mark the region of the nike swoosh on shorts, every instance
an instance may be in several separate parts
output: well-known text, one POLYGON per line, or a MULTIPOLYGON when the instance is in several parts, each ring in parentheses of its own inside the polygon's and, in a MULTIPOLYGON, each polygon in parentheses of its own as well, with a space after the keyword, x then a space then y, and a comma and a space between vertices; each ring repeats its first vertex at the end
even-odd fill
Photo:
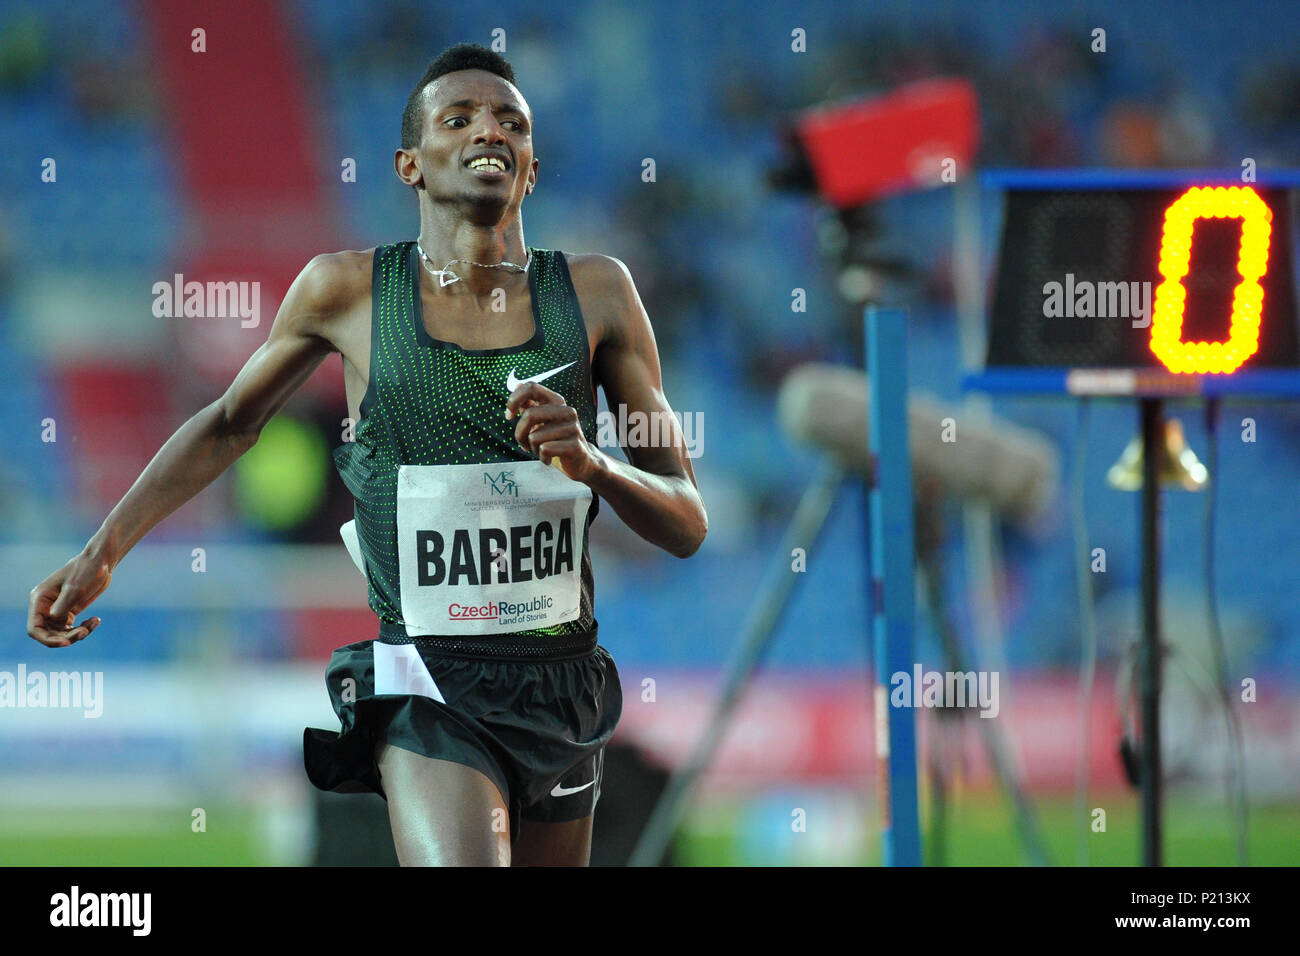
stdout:
POLYGON ((593 780, 578 787, 566 788, 557 783, 551 792, 551 795, 557 797, 563 796, 578 792, 592 786, 595 782, 594 778, 593 780))

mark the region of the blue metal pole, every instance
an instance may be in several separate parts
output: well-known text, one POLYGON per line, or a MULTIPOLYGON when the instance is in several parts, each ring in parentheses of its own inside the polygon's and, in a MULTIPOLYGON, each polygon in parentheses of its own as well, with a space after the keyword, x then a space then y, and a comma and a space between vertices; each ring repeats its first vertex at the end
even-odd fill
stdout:
POLYGON ((908 437, 906 311, 870 306, 865 313, 866 349, 869 386, 868 444, 873 465, 869 496, 871 591, 875 670, 875 714, 884 866, 919 866, 921 862, 917 785, 916 717, 911 706, 890 706, 890 675, 901 672, 912 677, 914 661, 915 584, 913 491, 908 437))

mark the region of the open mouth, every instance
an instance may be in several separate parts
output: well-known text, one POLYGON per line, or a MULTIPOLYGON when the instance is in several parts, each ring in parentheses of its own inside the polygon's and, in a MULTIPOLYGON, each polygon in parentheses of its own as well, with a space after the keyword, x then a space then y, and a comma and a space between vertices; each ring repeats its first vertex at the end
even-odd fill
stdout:
POLYGON ((481 178, 490 179, 497 179, 504 178, 508 170, 508 163, 499 156, 480 156, 468 162, 465 166, 481 178))

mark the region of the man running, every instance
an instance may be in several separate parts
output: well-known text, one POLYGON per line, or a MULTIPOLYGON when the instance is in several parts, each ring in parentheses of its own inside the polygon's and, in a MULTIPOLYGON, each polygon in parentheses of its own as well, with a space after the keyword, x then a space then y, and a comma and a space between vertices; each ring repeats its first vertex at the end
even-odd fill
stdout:
POLYGON ((343 732, 305 731, 307 775, 322 790, 375 790, 386 797, 399 861, 405 865, 586 865, 606 743, 621 714, 621 686, 613 659, 597 642, 587 531, 603 498, 638 535, 679 557, 691 556, 706 536, 707 518, 680 432, 671 443, 627 448, 628 465, 593 446, 597 384, 612 408, 672 423, 651 326, 627 268, 618 259, 526 247, 520 208, 537 183, 530 111, 504 58, 480 45, 451 46, 432 62, 408 98, 394 170, 419 198, 419 240, 315 257, 288 290, 269 334, 222 397, 178 428, 80 553, 31 591, 27 632, 48 647, 66 647, 90 636, 102 619, 75 620, 106 588, 116 565, 149 530, 204 488, 256 443, 261 430, 331 352, 341 352, 354 439, 334 449, 335 463, 356 500, 355 545, 379 622, 378 636, 334 651, 326 680, 343 732))

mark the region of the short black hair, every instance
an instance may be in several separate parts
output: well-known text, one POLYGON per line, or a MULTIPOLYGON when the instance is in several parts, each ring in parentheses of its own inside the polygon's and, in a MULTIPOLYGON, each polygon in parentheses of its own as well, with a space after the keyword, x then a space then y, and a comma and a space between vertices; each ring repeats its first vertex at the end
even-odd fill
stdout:
POLYGON ((515 85, 515 75, 510 63, 498 53, 478 44, 462 43, 447 48, 430 62, 425 72, 408 97, 402 118, 401 137, 401 148, 406 149, 414 148, 422 137, 424 112, 421 108, 421 94, 430 83, 447 73, 469 69, 480 69, 497 75, 515 85))

